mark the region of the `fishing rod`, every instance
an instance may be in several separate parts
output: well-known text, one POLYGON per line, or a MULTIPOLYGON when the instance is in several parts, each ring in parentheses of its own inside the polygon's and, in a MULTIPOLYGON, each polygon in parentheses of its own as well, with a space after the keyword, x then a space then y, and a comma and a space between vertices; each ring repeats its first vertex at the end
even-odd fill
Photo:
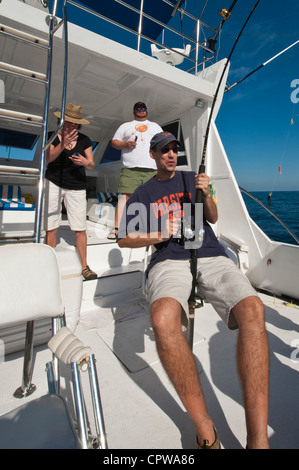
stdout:
POLYGON ((237 2, 237 0, 234 0, 229 9, 223 8, 218 12, 221 17, 222 15, 223 20, 220 23, 218 28, 215 32, 214 36, 208 39, 209 47, 210 48, 214 49, 217 38, 225 22, 231 15, 232 10, 237 2))
POLYGON ((298 40, 292 44, 274 56, 267 61, 263 63, 245 76, 230 86, 225 88, 225 90, 223 91, 227 92, 240 83, 259 70, 281 55, 282 54, 299 43, 299 40, 298 40))
POLYGON ((208 121, 206 132, 203 148, 202 159, 200 167, 201 170, 201 166, 204 169, 206 155, 208 139, 209 135, 212 117, 214 109, 218 95, 221 84, 232 55, 243 32, 252 15, 257 7, 260 1, 261 0, 258 0, 247 18, 241 30, 236 39, 232 49, 227 60, 221 76, 214 96, 208 121))
MULTIPOLYGON (((198 174, 205 172, 205 163, 208 140, 211 124, 212 117, 219 91, 231 57, 247 24, 258 5, 260 0, 257 1, 247 18, 238 35, 233 46, 225 65, 216 90, 213 100, 210 112, 203 146, 202 159, 199 167, 198 174)), ((194 321, 196 304, 196 300, 197 258, 198 248, 191 248, 190 266, 192 277, 192 286, 190 296, 188 301, 189 307, 189 317, 190 323, 189 342, 192 350, 193 344, 193 339, 194 321)), ((202 190, 198 189, 197 188, 196 193, 195 208, 198 203, 203 204, 203 195, 202 190)), ((235 5, 237 0, 235 0, 228 11, 232 9, 235 5)), ((195 241, 199 234, 195 233, 195 241)))
MULTIPOLYGON (((234 0, 230 7, 227 9, 228 8, 223 8, 217 12, 223 18, 219 25, 217 30, 214 31, 214 35, 206 40, 205 44, 203 45, 208 46, 209 53, 210 52, 212 52, 214 57, 216 52, 215 50, 215 46, 217 41, 217 38, 226 20, 228 20, 231 15, 232 10, 237 2, 237 0, 234 0)), ((201 15, 199 19, 199 21, 201 17, 206 6, 208 2, 208 0, 206 0, 206 2, 202 11, 201 15)))

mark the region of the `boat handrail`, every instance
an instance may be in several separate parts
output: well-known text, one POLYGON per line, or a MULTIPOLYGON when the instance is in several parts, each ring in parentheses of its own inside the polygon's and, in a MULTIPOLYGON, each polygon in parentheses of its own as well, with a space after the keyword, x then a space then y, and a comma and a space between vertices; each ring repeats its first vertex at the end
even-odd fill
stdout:
POLYGON ((54 14, 48 17, 49 27, 49 50, 47 70, 48 84, 46 92, 44 111, 44 123, 42 141, 42 145, 40 165, 40 177, 38 185, 38 193, 37 212, 35 220, 35 231, 38 243, 40 241, 41 233, 42 213, 44 186, 46 163, 46 151, 61 129, 64 124, 64 118, 66 102, 67 81, 68 59, 68 36, 67 13, 67 7, 66 9, 67 0, 63 0, 63 19, 56 25, 56 3, 54 4, 53 11, 54 14), (53 50, 54 34, 62 24, 63 26, 64 48, 64 67, 63 86, 61 104, 61 117, 57 129, 48 141, 48 121, 51 85, 51 79, 53 56, 53 50))
MULTIPOLYGON (((54 10, 52 15, 48 17, 49 22, 52 21, 52 26, 50 33, 50 43, 54 44, 53 43, 53 37, 57 30, 62 26, 64 26, 63 36, 64 38, 64 54, 65 52, 64 61, 64 68, 63 87, 61 105, 61 117, 57 129, 51 136, 45 144, 43 142, 43 150, 46 151, 50 145, 55 139, 63 126, 64 122, 64 115, 66 103, 67 80, 68 60, 68 38, 67 15, 67 11, 66 6, 67 0, 64 0, 63 7, 64 14, 63 15, 63 19, 55 26, 53 26, 55 22, 56 6, 53 7, 54 10)), ((50 70, 48 70, 50 83, 48 88, 50 96, 51 80, 51 75, 50 70)), ((52 47, 51 49, 51 56, 49 62, 49 67, 52 67, 52 47)), ((49 103, 49 97, 47 97, 48 101, 49 103)))
MULTIPOLYGON (((194 21, 196 34, 196 39, 192 38, 151 16, 143 11, 143 2, 141 1, 140 9, 136 8, 122 0, 115 0, 121 5, 139 15, 139 19, 138 26, 136 31, 98 12, 97 12, 86 6, 78 3, 74 0, 67 0, 68 4, 84 11, 89 14, 132 34, 137 36, 137 43, 136 50, 140 52, 140 47, 141 39, 161 47, 166 48, 192 62, 192 67, 185 71, 188 72, 194 71, 195 76, 198 72, 198 67, 213 59, 215 52, 208 48, 205 42, 201 43, 199 41, 200 28, 208 28, 212 33, 216 33, 216 30, 192 15, 185 10, 179 9, 189 20, 194 21), (146 36, 142 31, 142 26, 144 18, 151 21, 155 24, 163 27, 163 29, 175 34, 179 36, 183 41, 187 41, 192 45, 191 52, 195 51, 195 58, 188 56, 169 46, 146 36), (208 52, 212 55, 208 57, 204 56, 202 61, 199 62, 198 57, 200 48, 204 53, 208 52)), ((173 4, 167 0, 163 0, 163 2, 173 7, 173 4)))
MULTIPOLYGON (((46 163, 46 151, 55 135, 47 143, 48 135, 48 123, 52 74, 53 53, 54 45, 54 35, 63 24, 64 50, 64 66, 63 86, 61 102, 61 117, 56 134, 56 136, 64 123, 64 117, 66 102, 68 58, 67 9, 66 10, 67 0, 61 2, 63 14, 62 20, 59 23, 56 16, 56 8, 59 0, 54 0, 53 13, 49 15, 45 18, 48 25, 48 41, 38 38, 27 33, 5 25, 1 25, 1 33, 20 41, 25 42, 33 46, 39 46, 46 50, 47 54, 47 58, 46 73, 39 73, 18 67, 12 64, 6 64, 1 61, 0 69, 7 73, 37 82, 38 84, 42 83, 46 86, 44 101, 43 116, 34 115, 24 112, 15 111, 4 108, 0 110, 1 119, 12 120, 23 125, 38 126, 42 126, 42 132, 38 173, 34 172, 29 177, 39 177, 37 188, 37 196, 34 226, 34 235, 36 243, 40 243, 41 233, 42 211, 44 190, 44 186, 46 163)), ((16 168, 9 173, 5 172, 5 176, 11 176, 28 177, 27 173, 16 168)), ((3 172, 3 165, 1 169, 1 175, 3 172)), ((22 239, 27 237, 21 237, 22 239)))
POLYGON ((281 219, 270 209, 261 201, 243 188, 239 187, 240 191, 245 193, 248 196, 254 200, 259 204, 277 220, 286 230, 296 242, 299 246, 299 238, 294 234, 293 233, 281 219))

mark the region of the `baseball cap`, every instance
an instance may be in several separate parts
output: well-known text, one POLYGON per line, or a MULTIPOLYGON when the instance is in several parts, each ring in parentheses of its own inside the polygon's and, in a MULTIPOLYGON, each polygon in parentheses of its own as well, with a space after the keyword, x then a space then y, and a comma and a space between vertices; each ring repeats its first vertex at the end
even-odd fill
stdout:
POLYGON ((166 132, 162 132, 155 134, 152 138, 150 142, 150 149, 154 148, 156 146, 160 148, 164 147, 167 144, 174 141, 178 146, 181 146, 181 144, 172 133, 166 132))
POLYGON ((136 102, 133 108, 134 111, 135 109, 141 107, 139 108, 143 108, 147 109, 147 105, 146 107, 145 103, 141 102, 137 102, 137 104, 136 102))

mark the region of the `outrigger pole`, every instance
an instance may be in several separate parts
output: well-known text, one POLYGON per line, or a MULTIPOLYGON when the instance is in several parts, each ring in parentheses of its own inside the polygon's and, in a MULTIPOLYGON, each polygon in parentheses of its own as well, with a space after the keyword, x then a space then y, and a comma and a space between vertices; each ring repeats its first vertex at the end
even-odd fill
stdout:
POLYGON ((292 44, 274 56, 267 61, 263 63, 245 76, 230 86, 225 88, 224 92, 227 92, 253 74, 265 66, 278 57, 285 52, 299 43, 299 40, 298 40, 292 44))
MULTIPOLYGON (((205 172, 205 163, 209 133, 210 129, 213 112, 217 99, 220 87, 232 55, 239 40, 247 24, 260 1, 258 0, 252 9, 238 35, 231 51, 225 65, 216 90, 213 100, 210 112, 203 146, 202 159, 199 167, 198 174, 205 172)), ((197 268, 197 260, 198 248, 192 248, 191 251, 190 266, 192 277, 192 286, 190 296, 188 301, 189 309, 189 343, 192 351, 193 345, 194 321, 195 316, 196 300, 197 268)), ((203 195, 201 190, 197 188, 196 193, 195 208, 198 203, 203 204, 203 195)), ((236 3, 237 0, 234 1, 227 13, 226 17, 228 18, 232 9, 236 3)), ((198 240, 198 235, 195 231, 195 245, 198 240)), ((225 17, 221 24, 225 21, 225 17)))

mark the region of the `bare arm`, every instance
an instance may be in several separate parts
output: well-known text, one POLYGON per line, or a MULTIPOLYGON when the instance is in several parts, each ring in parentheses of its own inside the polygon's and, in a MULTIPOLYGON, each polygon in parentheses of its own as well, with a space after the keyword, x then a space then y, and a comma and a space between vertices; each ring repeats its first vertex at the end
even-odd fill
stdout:
POLYGON ((204 216, 207 221, 213 224, 217 222, 218 218, 218 212, 217 207, 210 193, 209 183, 210 179, 206 174, 202 173, 195 176, 195 185, 196 189, 201 189, 203 194, 203 204, 204 216))
POLYGON ((133 232, 129 234, 125 237, 118 240, 118 244, 121 248, 125 247, 132 248, 138 248, 156 244, 169 240, 171 236, 176 234, 178 230, 178 222, 174 219, 167 219, 165 229, 161 232, 142 233, 138 232, 133 232))
MULTIPOLYGON (((121 247, 136 248, 143 247, 167 241, 173 235, 177 234, 179 225, 176 219, 168 219, 165 228, 162 232, 142 233, 138 232, 132 232, 125 237, 118 240, 118 245, 121 247)), ((204 216, 207 221, 211 223, 216 223, 218 216, 217 207, 210 193, 209 183, 210 179, 207 175, 203 173, 195 176, 195 185, 196 189, 201 189, 203 193, 203 202, 204 216)))
POLYGON ((85 157, 80 154, 76 155, 73 155, 69 157, 75 165, 87 167, 85 168, 89 169, 93 169, 94 167, 94 160, 93 156, 92 147, 88 147, 88 148, 84 150, 85 157))
POLYGON ((77 139, 77 130, 73 129, 70 133, 62 132, 59 144, 55 147, 54 145, 50 145, 49 149, 47 151, 46 158, 46 162, 49 163, 54 161, 60 155, 63 150, 75 140, 77 139))
POLYGON ((136 141, 132 140, 126 141, 122 141, 115 139, 111 141, 111 146, 116 149, 120 150, 125 149, 129 149, 131 150, 135 148, 136 146, 136 141))

